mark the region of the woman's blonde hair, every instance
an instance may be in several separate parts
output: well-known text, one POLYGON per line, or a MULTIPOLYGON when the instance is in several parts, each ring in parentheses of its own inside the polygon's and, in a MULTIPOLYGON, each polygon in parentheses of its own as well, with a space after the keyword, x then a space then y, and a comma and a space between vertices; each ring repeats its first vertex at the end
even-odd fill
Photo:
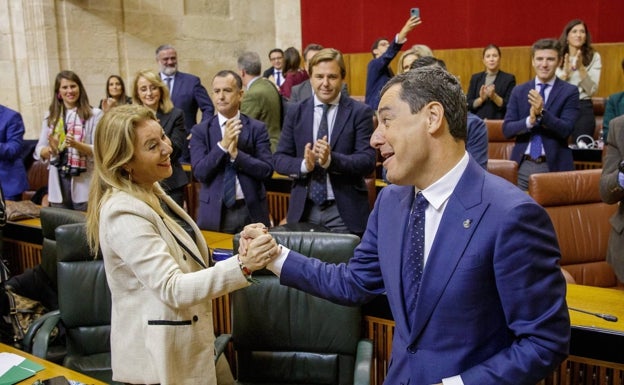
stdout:
POLYGON ((141 77, 146 79, 151 85, 158 87, 160 92, 159 111, 163 113, 169 113, 174 107, 173 103, 171 100, 169 90, 158 73, 152 70, 140 70, 135 76, 133 86, 133 102, 142 106, 143 102, 139 99, 138 81, 141 77))
POLYGON ((423 57, 428 57, 426 56, 433 57, 433 52, 427 45, 418 44, 413 46, 407 50, 403 52, 399 58, 398 63, 397 74, 403 73, 403 62, 405 58, 411 55, 416 56, 416 59, 423 57))
POLYGON ((95 170, 90 184, 89 201, 87 216, 87 237, 90 248, 96 256, 99 249, 99 221, 101 208, 114 190, 123 191, 145 202, 163 217, 165 214, 159 203, 159 196, 166 195, 157 181, 151 190, 146 189, 133 182, 131 176, 123 167, 132 159, 135 152, 135 142, 137 135, 137 128, 150 120, 157 120, 154 112, 147 107, 136 104, 129 104, 116 107, 103 115, 95 130, 93 148, 95 170))

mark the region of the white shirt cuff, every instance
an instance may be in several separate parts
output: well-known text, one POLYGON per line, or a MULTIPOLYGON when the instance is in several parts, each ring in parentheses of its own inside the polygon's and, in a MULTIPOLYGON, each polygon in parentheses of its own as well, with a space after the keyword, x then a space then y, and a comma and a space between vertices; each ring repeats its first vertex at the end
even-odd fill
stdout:
POLYGON ((283 265, 290 251, 290 249, 282 245, 280 245, 281 250, 280 255, 270 262, 266 267, 268 269, 272 272, 277 276, 279 277, 280 276, 283 265))
POLYGON ((442 380, 443 385, 464 385, 460 375, 456 375, 458 376, 455 376, 443 379, 442 380))

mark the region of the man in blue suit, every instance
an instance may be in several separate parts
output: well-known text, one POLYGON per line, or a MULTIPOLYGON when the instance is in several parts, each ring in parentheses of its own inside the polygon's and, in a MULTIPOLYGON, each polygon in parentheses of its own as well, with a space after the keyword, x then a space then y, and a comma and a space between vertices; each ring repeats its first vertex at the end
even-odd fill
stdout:
MULTIPOLYGON (((202 113, 202 122, 210 118, 214 115, 214 106, 206 90, 197 76, 191 74, 178 71, 177 64, 177 53, 174 47, 170 45, 161 45, 156 50, 156 60, 158 64, 161 77, 163 81, 168 87, 170 92, 170 96, 174 106, 184 111, 184 119, 187 135, 189 135, 193 126, 197 123, 197 113, 200 109, 202 113)), ((189 155, 187 146, 185 146, 181 160, 188 161, 189 155)))
POLYGON ((515 87, 512 91, 503 125, 503 133, 507 138, 516 137, 516 142, 510 158, 518 163, 518 186, 523 190, 528 190, 528 179, 531 174, 558 171, 574 170, 572 152, 568 145, 568 138, 572 132, 580 111, 579 102, 579 91, 576 87, 558 78, 555 73, 561 59, 559 41, 552 39, 540 39, 532 47, 532 63, 536 73, 536 78, 515 87))
POLYGON ((375 150, 368 145, 373 130, 372 109, 340 93, 346 72, 342 54, 334 49, 323 49, 312 58, 309 67, 314 96, 288 108, 277 150, 274 155, 274 167, 277 172, 291 177, 293 181, 287 216, 287 223, 306 222, 324 226, 335 232, 349 232, 362 235, 369 212, 368 191, 364 178, 375 170, 375 150), (324 197, 318 198, 314 193, 320 185, 324 197), (325 117, 325 130, 320 128, 325 117))
MULTIPOLYGON (((395 385, 459 384, 472 385, 502 384, 533 385, 550 373, 569 353, 570 321, 565 299, 566 285, 558 264, 560 253, 552 224, 545 210, 522 191, 484 170, 466 153, 466 100, 458 79, 436 66, 412 70, 391 79, 382 91, 379 107, 379 124, 370 143, 381 152, 391 185, 381 190, 361 242, 348 264, 331 265, 283 248, 267 267, 280 276, 281 283, 345 305, 360 305, 385 292, 395 321, 392 355, 385 383, 395 385)), ((242 235, 244 242, 248 241, 246 228, 242 235)))
POLYGON ((270 178, 273 171, 269 137, 265 124, 240 113, 239 109, 243 93, 242 79, 233 71, 225 70, 217 73, 213 80, 213 94, 218 114, 192 128, 191 143, 191 163, 195 178, 201 183, 197 223, 200 229, 230 233, 239 233, 245 225, 254 222, 260 222, 269 227, 269 215, 264 180, 270 178), (235 171, 232 187, 232 200, 228 201, 226 185, 227 168, 235 171))

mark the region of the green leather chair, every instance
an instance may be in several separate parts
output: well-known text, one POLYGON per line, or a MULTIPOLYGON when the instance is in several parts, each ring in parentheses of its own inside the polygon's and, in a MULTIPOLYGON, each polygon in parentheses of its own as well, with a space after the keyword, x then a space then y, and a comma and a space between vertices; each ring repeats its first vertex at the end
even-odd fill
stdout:
MULTIPOLYGON (((245 289, 231 293, 232 341, 236 356, 237 378, 238 384, 369 384, 372 359, 372 342, 361 338, 362 313, 359 307, 345 307, 307 294, 301 291, 280 285, 278 278, 265 269, 252 274, 259 282, 245 289)), ((347 262, 360 240, 356 235, 312 232, 272 232, 279 243, 303 254, 333 263, 347 262)), ((234 249, 238 250, 238 238, 234 239, 234 249)))

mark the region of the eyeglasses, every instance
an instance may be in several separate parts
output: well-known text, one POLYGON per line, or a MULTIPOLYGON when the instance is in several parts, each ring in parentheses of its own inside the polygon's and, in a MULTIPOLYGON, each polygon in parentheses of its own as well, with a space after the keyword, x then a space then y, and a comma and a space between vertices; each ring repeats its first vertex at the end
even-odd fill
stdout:
POLYGON ((283 58, 283 56, 279 56, 281 57, 272 57, 271 56, 270 61, 282 60, 283 58))

